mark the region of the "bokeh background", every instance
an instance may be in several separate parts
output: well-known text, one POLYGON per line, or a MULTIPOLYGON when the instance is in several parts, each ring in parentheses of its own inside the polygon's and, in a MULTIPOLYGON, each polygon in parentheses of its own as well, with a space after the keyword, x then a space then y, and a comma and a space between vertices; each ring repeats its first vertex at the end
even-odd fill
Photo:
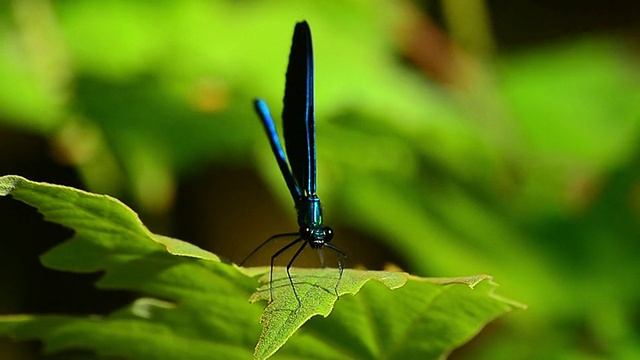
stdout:
MULTIPOLYGON (((474 340, 451 356, 457 359, 640 359, 640 66, 639 60, 640 7, 632 1, 520 2, 465 0, 429 1, 344 0, 329 2, 198 0, 171 1, 115 0, 17 0, 0 2, 0 172, 114 195, 136 210, 152 231, 186 240, 237 262, 271 234, 295 230, 295 212, 250 101, 263 96, 276 116, 281 112, 287 59, 294 23, 306 18, 312 27, 315 48, 319 189, 327 221, 336 231, 334 244, 348 253, 350 266, 377 269, 392 265, 422 276, 457 276, 491 273, 501 285, 499 293, 530 305, 491 324, 474 340)), ((0 313, 105 313, 129 302, 135 294, 95 291, 91 284, 99 275, 58 274, 40 267, 37 256, 69 236, 71 231, 43 222, 36 211, 10 198, 0 198, 0 313)), ((38 344, 18 344, 0 338, 1 359, 37 359, 38 344)), ((249 265, 266 265, 274 247, 252 258, 249 265)), ((318 266, 316 255, 310 252, 296 265, 318 266)))

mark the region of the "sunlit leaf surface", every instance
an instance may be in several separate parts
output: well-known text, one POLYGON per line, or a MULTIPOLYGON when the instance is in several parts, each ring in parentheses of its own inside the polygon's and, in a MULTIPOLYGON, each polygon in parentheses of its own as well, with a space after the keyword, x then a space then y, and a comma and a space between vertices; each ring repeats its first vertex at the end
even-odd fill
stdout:
POLYGON ((338 358, 346 351, 364 351, 383 356, 420 356, 436 359, 468 340, 488 322, 513 308, 514 304, 492 295, 492 290, 470 290, 487 276, 456 279, 422 279, 404 273, 346 270, 338 290, 341 298, 338 303, 335 294, 338 272, 334 269, 295 269, 295 282, 301 301, 299 305, 283 269, 277 268, 273 284, 274 301, 269 303, 260 317, 260 305, 246 301, 257 284, 256 277, 261 276, 266 283, 251 296, 251 301, 270 300, 269 269, 244 269, 221 261, 217 256, 180 240, 151 234, 130 209, 111 197, 93 194, 67 187, 33 182, 17 176, 0 176, 0 195, 10 195, 35 207, 49 220, 73 229, 75 234, 72 239, 54 248, 42 257, 43 264, 52 269, 80 272, 104 271, 104 275, 96 284, 99 288, 129 290, 143 295, 128 306, 107 315, 6 315, 0 317, 0 333, 10 335, 19 340, 38 339, 45 343, 44 352, 51 353, 81 349, 100 355, 150 359, 169 359, 250 358, 257 340, 254 356, 261 359, 270 357, 291 338, 290 345, 277 354, 283 357, 302 354, 306 357, 338 358), (333 310, 335 314, 328 319, 309 323, 308 331, 330 325, 343 331, 328 332, 322 336, 294 335, 298 329, 315 315, 328 316, 333 310), (352 350, 344 340, 348 335, 363 348, 352 350), (411 346, 399 346, 405 339, 415 337, 411 346), (372 334, 389 332, 380 339, 371 339, 372 334), (258 318, 265 326, 260 336, 258 318), (331 353, 324 353, 322 348, 332 348, 331 353))

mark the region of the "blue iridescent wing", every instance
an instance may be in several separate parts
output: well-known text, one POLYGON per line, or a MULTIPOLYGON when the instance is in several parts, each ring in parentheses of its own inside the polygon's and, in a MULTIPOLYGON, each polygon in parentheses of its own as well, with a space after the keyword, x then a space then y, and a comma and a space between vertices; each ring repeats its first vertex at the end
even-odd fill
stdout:
POLYGON ((287 156, 292 173, 299 187, 306 197, 316 195, 316 163, 315 140, 314 89, 314 80, 313 55, 311 33, 307 23, 304 21, 296 24, 293 37, 292 44, 286 76, 286 82, 283 113, 283 129, 287 156))
POLYGON ((301 190, 294 179, 286 159, 285 157, 285 153, 279 139, 274 122, 267 105, 262 99, 256 99, 254 102, 254 106, 266 131, 272 151, 276 158, 279 167, 287 186, 296 205, 303 194, 301 190))

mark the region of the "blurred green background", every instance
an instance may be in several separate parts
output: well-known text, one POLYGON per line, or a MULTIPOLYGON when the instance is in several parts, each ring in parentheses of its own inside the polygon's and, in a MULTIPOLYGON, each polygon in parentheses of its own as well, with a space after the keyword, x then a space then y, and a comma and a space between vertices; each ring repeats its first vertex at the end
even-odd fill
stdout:
MULTIPOLYGON (((639 11, 632 1, 557 3, 551 0, 532 3, 467 0, 431 1, 336 1, 332 2, 187 0, 173 1, 14 0, 0 2, 0 174, 17 174, 36 180, 68 185, 115 196, 136 210, 152 231, 186 240, 238 262, 269 235, 295 230, 295 211, 250 101, 257 95, 266 99, 275 115, 280 113, 290 41, 295 22, 307 19, 312 29, 315 47, 319 190, 328 223, 336 229, 335 245, 349 253, 349 266, 376 269, 392 264, 421 276, 461 276, 488 272, 501 284, 500 293, 530 305, 528 310, 511 314, 487 327, 480 336, 451 356, 460 359, 640 359, 640 120, 639 11)), ((36 256, 71 235, 66 229, 42 222, 36 211, 9 198, 0 198, 0 313, 102 313, 128 303, 134 294, 96 292, 90 283, 97 278, 42 270, 36 256)), ((19 345, 0 339, 1 359, 36 359, 37 344, 19 345)), ((273 249, 266 249, 248 265, 266 265, 273 249)), ((318 266, 314 253, 309 251, 298 266, 318 266)))

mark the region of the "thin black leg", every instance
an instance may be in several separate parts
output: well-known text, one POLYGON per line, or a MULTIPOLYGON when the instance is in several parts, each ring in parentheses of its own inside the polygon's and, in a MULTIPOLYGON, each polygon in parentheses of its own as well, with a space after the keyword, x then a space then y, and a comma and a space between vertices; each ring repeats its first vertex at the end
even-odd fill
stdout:
POLYGON ((302 251, 306 246, 309 243, 305 241, 296 252, 289 262, 286 268, 287 273, 295 296, 298 302, 300 308, 302 305, 301 301, 297 292, 293 281, 290 273, 290 269, 297 258, 302 251))
MULTIPOLYGON (((279 250, 271 257, 270 268, 270 296, 272 302, 273 300, 273 274, 274 262, 277 257, 282 253, 294 245, 298 243, 303 240, 301 238, 297 238, 297 239, 290 243, 285 246, 279 250)), ((292 262, 289 262, 287 268, 287 272, 290 281, 293 287, 293 283, 291 277, 289 273, 289 269, 292 262)), ((293 260, 299 254, 300 250, 298 250, 294 256, 293 260)), ((297 294, 294 287, 294 292, 297 298, 297 294)), ((303 245, 301 248, 304 248, 304 243, 303 245)))
POLYGON ((332 244, 326 242, 325 246, 334 251, 338 254, 338 259, 339 277, 338 281, 336 284, 335 289, 335 293, 338 299, 339 299, 338 289, 340 284, 342 280, 344 269, 345 268, 347 255, 332 244))
POLYGON ((252 256, 268 243, 273 240, 277 238, 284 237, 292 236, 296 236, 300 235, 296 232, 291 232, 293 233, 287 233, 277 234, 270 237, 266 240, 260 245, 256 248, 246 257, 242 260, 239 265, 241 266, 252 256))

